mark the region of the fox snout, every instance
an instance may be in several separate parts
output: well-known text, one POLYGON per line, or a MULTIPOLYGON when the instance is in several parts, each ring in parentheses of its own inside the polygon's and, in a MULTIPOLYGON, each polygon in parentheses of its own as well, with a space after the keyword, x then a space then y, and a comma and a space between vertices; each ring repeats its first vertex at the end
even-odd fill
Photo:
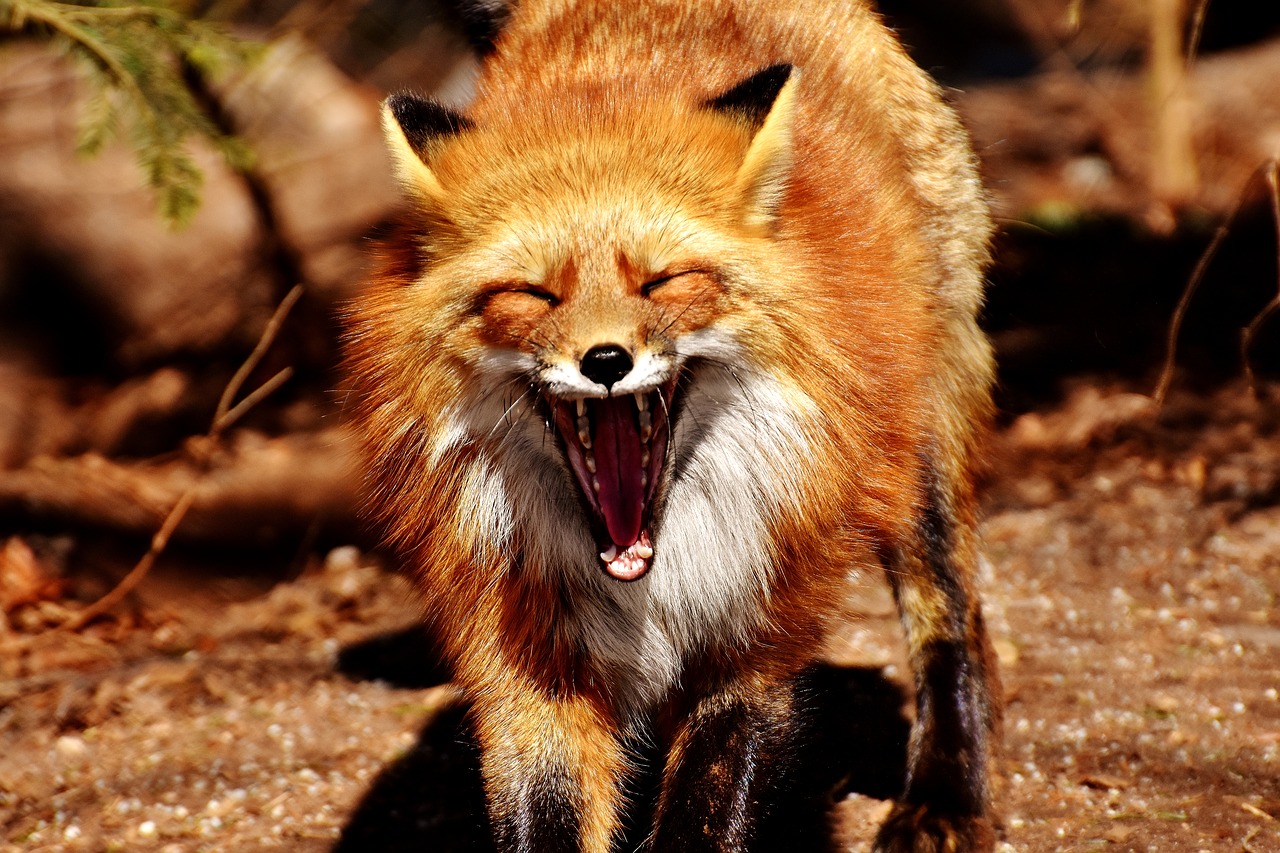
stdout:
POLYGON ((653 554, 652 509, 661 481, 670 433, 669 414, 676 384, 673 378, 658 386, 651 380, 670 371, 645 370, 626 347, 613 343, 592 345, 573 366, 565 362, 553 369, 562 378, 544 396, 553 416, 549 419, 559 437, 564 458, 579 487, 584 509, 598 544, 600 558, 608 574, 620 581, 636 580, 646 573, 653 554), (579 393, 557 393, 574 385, 563 379, 577 372, 583 379, 579 393))

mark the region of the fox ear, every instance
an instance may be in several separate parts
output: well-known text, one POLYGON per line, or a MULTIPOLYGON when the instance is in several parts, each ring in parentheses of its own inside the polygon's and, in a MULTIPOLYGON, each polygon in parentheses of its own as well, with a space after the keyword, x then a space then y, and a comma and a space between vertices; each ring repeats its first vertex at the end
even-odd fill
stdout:
POLYGON ((754 135, 736 177, 736 186, 742 200, 748 225, 768 231, 776 218, 794 158, 793 135, 795 94, 800 74, 791 64, 778 64, 766 68, 747 78, 719 96, 704 102, 706 107, 734 118, 748 126, 754 135))
POLYGON ((390 96, 383 105, 382 118, 384 133, 391 152, 397 176, 406 190, 428 201, 433 201, 444 196, 444 190, 428 163, 449 137, 469 129, 474 125, 465 117, 433 101, 414 94, 402 92, 390 96))

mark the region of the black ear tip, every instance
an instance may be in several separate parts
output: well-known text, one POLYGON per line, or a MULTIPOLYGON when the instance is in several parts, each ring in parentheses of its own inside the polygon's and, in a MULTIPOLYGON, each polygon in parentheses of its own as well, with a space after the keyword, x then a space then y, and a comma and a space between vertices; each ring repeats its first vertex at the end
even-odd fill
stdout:
POLYGON ((780 63, 766 67, 756 74, 752 79, 759 78, 763 84, 780 90, 790 78, 794 70, 794 65, 787 63, 780 63))
POLYGON ((386 107, 393 115, 402 126, 407 119, 411 120, 415 102, 426 100, 421 96, 406 90, 391 93, 384 102, 386 107))
POLYGON ((705 102, 708 108, 744 119, 756 126, 764 121, 782 89, 794 74, 794 66, 789 63, 778 63, 762 69, 743 80, 722 94, 705 102))
POLYGON ((409 91, 400 91, 389 96, 384 103, 394 117, 412 146, 417 149, 435 137, 459 133, 472 128, 472 123, 459 113, 434 101, 409 91))
POLYGON ((399 90, 388 95, 385 102, 391 109, 396 110, 408 106, 411 102, 428 100, 425 97, 409 90, 399 90))

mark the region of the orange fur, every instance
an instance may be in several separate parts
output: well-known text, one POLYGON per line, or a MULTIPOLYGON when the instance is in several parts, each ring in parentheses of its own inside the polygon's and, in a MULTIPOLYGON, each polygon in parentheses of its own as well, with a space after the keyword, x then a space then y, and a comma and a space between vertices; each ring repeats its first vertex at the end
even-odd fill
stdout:
MULTIPOLYGON (((552 765, 572 777, 583 850, 605 851, 614 835, 628 767, 620 733, 658 710, 675 689, 743 696, 788 682, 812 660, 851 568, 886 558, 899 567, 895 587, 914 653, 927 657, 934 642, 957 642, 992 671, 970 578, 976 557, 970 460, 989 405, 990 352, 975 322, 990 227, 962 131, 934 88, 865 6, 845 3, 730 2, 584 3, 524 0, 497 45, 464 121, 428 139, 391 115, 387 129, 412 206, 351 315, 348 352, 369 459, 371 506, 415 571, 431 619, 474 697, 494 820, 518 811, 503 779, 552 765), (702 425, 671 421, 671 462, 645 512, 654 533, 652 571, 620 593, 591 555, 590 525, 545 408, 601 396, 556 385, 602 345, 660 365, 656 371, 718 442, 699 450, 702 425), (752 511, 738 555, 730 520, 715 521, 722 552, 701 554, 713 601, 694 594, 693 579, 663 577, 668 543, 695 539, 671 513, 720 496, 752 511), (737 119, 706 104, 757 70, 779 63, 796 66, 759 123, 737 119), (668 670, 612 646, 605 611, 632 606, 618 640, 670 656, 668 670), (931 512, 942 520, 951 584, 939 586, 929 568, 931 512), (736 452, 755 474, 720 486, 710 479, 736 452), (678 482, 685 458, 702 475, 695 485, 678 482), (691 340, 713 353, 686 357, 680 347, 691 340), (573 547, 588 557, 567 569, 573 547)), ((688 730, 677 736, 669 773, 681 764, 688 730)))

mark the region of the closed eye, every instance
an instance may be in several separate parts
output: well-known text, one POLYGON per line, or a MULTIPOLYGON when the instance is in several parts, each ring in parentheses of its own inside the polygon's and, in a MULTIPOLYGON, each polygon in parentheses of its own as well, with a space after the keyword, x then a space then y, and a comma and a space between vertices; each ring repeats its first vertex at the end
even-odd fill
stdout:
POLYGON ((490 308, 495 302, 509 305, 513 304, 511 300, 518 300, 522 298, 533 298, 547 308, 553 308, 561 302, 560 298, 547 290, 534 286, 519 284, 499 284, 482 291, 474 300, 471 307, 471 314, 480 315, 490 308))
POLYGON ((531 296, 544 301, 549 305, 554 307, 559 304, 560 300, 556 295, 550 292, 539 288, 528 287, 522 288, 511 288, 505 292, 516 293, 531 296))
POLYGON ((651 295, 654 291, 673 280, 687 275, 699 273, 704 271, 697 269, 690 269, 660 276, 653 279, 643 284, 640 289, 641 295, 647 297, 651 295))

